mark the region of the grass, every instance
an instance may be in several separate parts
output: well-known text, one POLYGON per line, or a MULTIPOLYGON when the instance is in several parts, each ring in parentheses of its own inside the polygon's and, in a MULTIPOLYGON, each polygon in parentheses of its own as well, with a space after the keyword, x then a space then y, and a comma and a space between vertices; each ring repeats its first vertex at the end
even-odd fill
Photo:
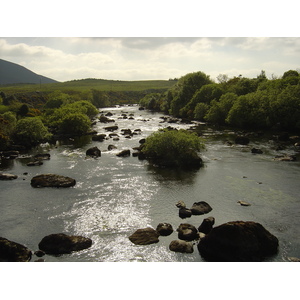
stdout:
POLYGON ((104 91, 112 91, 116 92, 133 91, 158 90, 166 90, 173 86, 177 81, 165 80, 154 80, 132 81, 107 80, 101 79, 83 79, 81 80, 74 80, 65 82, 45 84, 24 84, 14 85, 0 86, 0 91, 10 94, 10 93, 27 92, 33 92, 37 91, 44 92, 49 92, 57 90, 64 92, 74 91, 81 92, 85 92, 89 91, 93 89, 104 91))

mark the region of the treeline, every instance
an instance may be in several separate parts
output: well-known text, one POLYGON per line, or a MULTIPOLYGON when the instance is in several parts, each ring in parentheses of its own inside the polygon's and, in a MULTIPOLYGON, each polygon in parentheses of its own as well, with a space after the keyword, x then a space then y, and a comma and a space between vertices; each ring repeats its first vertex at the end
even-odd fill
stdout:
POLYGON ((154 93, 146 95, 140 102, 140 105, 150 110, 163 112, 176 117, 191 119, 207 122, 218 125, 228 125, 244 129, 266 129, 275 128, 291 131, 300 131, 300 75, 298 71, 294 70, 290 70, 285 72, 281 78, 276 78, 268 79, 264 70, 255 78, 246 78, 241 76, 230 78, 227 75, 221 74, 217 77, 218 83, 211 80, 209 76, 202 72, 190 73, 180 78, 174 86, 164 93, 154 93))
POLYGON ((91 127, 93 117, 97 115, 99 111, 90 99, 82 100, 76 95, 71 95, 58 91, 47 94, 34 97, 30 94, 30 101, 25 102, 25 95, 20 96, 12 95, 8 96, 0 92, 0 150, 10 149, 14 145, 19 145, 27 147, 31 147, 45 141, 50 141, 52 137, 57 135, 64 136, 74 136, 88 133, 91 127))

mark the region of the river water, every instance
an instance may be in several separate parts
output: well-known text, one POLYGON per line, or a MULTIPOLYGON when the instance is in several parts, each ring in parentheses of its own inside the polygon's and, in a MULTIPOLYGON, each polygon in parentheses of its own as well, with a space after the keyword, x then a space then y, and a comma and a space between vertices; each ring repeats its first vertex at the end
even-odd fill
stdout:
MULTIPOLYGON (((177 262, 203 262, 195 244, 193 254, 172 253, 168 248, 171 241, 177 239, 176 229, 182 223, 190 223, 198 227, 204 218, 212 215, 216 221, 215 226, 230 221, 238 220, 259 222, 279 239, 279 254, 266 261, 287 261, 287 257, 300 257, 300 221, 298 217, 300 212, 299 185, 300 171, 299 154, 296 162, 281 162, 273 160, 274 156, 280 154, 295 154, 293 147, 277 152, 272 141, 266 137, 251 140, 249 146, 229 145, 224 141, 233 138, 230 132, 214 132, 203 126, 203 131, 206 147, 200 154, 204 162, 204 167, 197 171, 173 171, 155 168, 135 157, 116 157, 119 151, 138 146, 139 140, 146 137, 154 131, 167 126, 187 129, 193 125, 183 124, 170 124, 162 121, 162 114, 138 110, 138 106, 104 108, 111 113, 115 123, 106 124, 98 122, 93 128, 99 132, 109 134, 103 128, 112 125, 118 125, 119 142, 111 138, 100 142, 92 141, 90 135, 73 140, 61 141, 54 145, 45 144, 28 154, 51 153, 51 159, 40 166, 30 167, 26 165, 31 159, 26 157, 1 162, 0 171, 18 175, 18 179, 11 181, 1 181, 0 236, 25 245, 33 251, 38 250, 38 244, 45 235, 61 232, 88 237, 94 241, 91 248, 70 254, 58 256, 47 255, 43 257, 46 262, 177 262), (145 246, 138 246, 131 243, 127 237, 138 229, 150 226, 154 228, 161 222, 167 222, 173 226, 174 231, 169 237, 160 237, 159 243, 145 246), (75 178, 77 183, 74 188, 31 188, 30 181, 32 177, 43 173, 54 173, 75 178), (179 200, 183 200, 189 208, 195 202, 206 201, 213 209, 208 215, 196 216, 183 220, 178 217, 178 209, 175 205, 179 200), (86 158, 85 151, 92 146, 97 146, 103 152, 99 159, 86 158), (141 129, 141 133, 126 139, 120 130, 128 128, 132 130, 141 129), (261 148, 265 153, 257 155, 251 154, 251 147, 261 148), (241 200, 249 202, 251 206, 242 206, 236 202, 241 200), (118 148, 111 151, 106 150, 111 143, 118 148), (128 118, 122 118, 125 112, 128 118)), ((38 258, 33 255, 32 262, 38 258)))

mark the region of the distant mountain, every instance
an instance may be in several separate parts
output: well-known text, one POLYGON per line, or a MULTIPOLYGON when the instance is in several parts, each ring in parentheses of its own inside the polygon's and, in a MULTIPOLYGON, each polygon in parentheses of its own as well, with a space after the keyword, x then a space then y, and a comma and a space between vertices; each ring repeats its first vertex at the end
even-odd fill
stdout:
POLYGON ((20 65, 7 61, 0 59, 0 85, 13 84, 37 84, 54 83, 59 81, 57 81, 35 73, 20 65))

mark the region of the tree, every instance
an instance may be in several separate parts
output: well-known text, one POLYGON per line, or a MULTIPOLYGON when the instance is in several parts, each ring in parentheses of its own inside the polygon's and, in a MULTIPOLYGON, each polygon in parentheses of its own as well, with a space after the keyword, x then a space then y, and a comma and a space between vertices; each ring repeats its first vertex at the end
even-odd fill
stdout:
POLYGON ((210 80, 209 76, 204 73, 199 71, 195 73, 190 73, 180 78, 179 80, 172 89, 173 99, 170 106, 170 114, 177 116, 181 116, 180 109, 184 107, 192 98, 196 91, 200 89, 204 85, 214 83, 210 80))
POLYGON ((91 124, 90 120, 86 115, 78 113, 72 113, 68 114, 63 118, 59 127, 59 132, 63 134, 74 135, 81 135, 87 133, 90 128, 91 124))
POLYGON ((27 118, 21 119, 17 122, 15 131, 14 138, 15 143, 20 144, 27 146, 33 146, 38 144, 39 143, 49 139, 51 136, 47 129, 44 125, 39 117, 33 117, 31 118, 27 118))

